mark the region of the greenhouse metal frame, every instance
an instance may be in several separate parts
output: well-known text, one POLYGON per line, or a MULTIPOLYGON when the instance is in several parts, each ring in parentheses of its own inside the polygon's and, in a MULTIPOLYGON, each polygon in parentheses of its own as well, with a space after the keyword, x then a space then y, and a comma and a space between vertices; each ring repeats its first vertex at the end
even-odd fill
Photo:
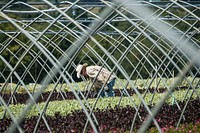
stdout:
MULTIPOLYGON (((90 65, 99 65, 106 68, 116 75, 115 90, 120 92, 115 100, 116 106, 121 107, 123 103, 130 106, 136 111, 127 131, 134 132, 137 119, 142 122, 136 131, 141 132, 149 131, 149 126, 152 122, 158 132, 162 132, 163 128, 156 117, 159 112, 166 102, 170 101, 180 113, 174 125, 177 129, 183 123, 189 102, 195 100, 199 101, 200 96, 199 85, 199 68, 200 64, 199 60, 200 56, 199 51, 200 31, 199 2, 175 0, 160 2, 139 1, 127 0, 120 0, 93 2, 84 2, 77 0, 75 2, 65 1, 53 1, 43 0, 29 1, 12 0, 0 2, 0 67, 0 117, 2 122, 5 118, 10 118, 10 125, 8 125, 6 131, 11 132, 26 132, 22 124, 25 118, 27 118, 33 107, 38 115, 36 123, 33 128, 32 132, 38 132, 42 120, 48 132, 56 132, 51 127, 47 119, 48 115, 48 110, 51 105, 51 98, 55 92, 62 98, 59 100, 67 102, 67 92, 71 92, 79 107, 84 113, 86 120, 82 129, 80 132, 87 132, 88 124, 93 132, 100 132, 99 120, 96 116, 95 110, 106 104, 106 99, 114 102, 114 97, 104 98, 100 97, 100 93, 95 97, 88 97, 93 90, 92 82, 88 82, 86 78, 77 79, 75 70, 78 64, 88 63, 90 65), (17 95, 25 93, 28 97, 26 103, 19 107, 22 109, 17 113, 18 104, 17 95), (142 107, 147 111, 147 116, 144 120, 139 112, 142 107), (43 98, 46 91, 49 94, 41 106, 38 102, 39 99, 43 98), (180 93, 176 93, 176 89, 183 87, 186 89, 180 93), (180 106, 180 101, 185 101, 184 106, 180 106), (164 87, 162 95, 157 96, 164 87), (133 90, 134 95, 128 91, 133 90), (145 90, 142 94, 140 90, 145 90), (149 91, 153 88, 153 92, 149 91), (147 101, 146 97, 150 97, 147 101), (91 98, 93 101, 91 105, 91 98)), ((68 108, 60 106, 65 113, 68 108)), ((103 91, 103 86, 100 91, 103 91)))

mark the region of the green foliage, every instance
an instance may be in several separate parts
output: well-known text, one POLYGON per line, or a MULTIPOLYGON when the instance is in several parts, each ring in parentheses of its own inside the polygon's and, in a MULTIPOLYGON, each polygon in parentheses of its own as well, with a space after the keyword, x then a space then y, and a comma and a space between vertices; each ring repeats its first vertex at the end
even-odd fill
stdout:
MULTIPOLYGON (((130 84, 127 80, 123 79, 117 79, 114 86, 114 89, 123 89, 128 82, 128 86, 126 86, 126 89, 133 89, 133 87, 134 87, 141 90, 149 88, 153 88, 157 86, 158 90, 160 88, 166 88, 166 89, 172 86, 172 84, 179 78, 177 77, 173 78, 159 78, 152 80, 154 79, 143 79, 131 80, 130 84), (159 83, 158 85, 158 82, 160 80, 161 80, 159 83)), ((80 91, 85 91, 86 87, 88 81, 80 81, 82 82, 77 82, 68 84, 64 83, 63 84, 59 84, 55 86, 55 84, 49 84, 49 85, 45 87, 44 92, 49 92, 53 91, 54 88, 56 92, 57 91, 71 91, 72 88, 71 87, 73 87, 73 89, 80 91)), ((4 89, 4 93, 9 93, 15 89, 17 93, 22 93, 26 92, 26 88, 31 92, 36 92, 40 90, 42 86, 41 84, 30 83, 25 86, 18 85, 14 83, 13 84, 9 83, 4 89), (13 90, 10 90, 10 88, 13 88, 13 90)), ((198 83, 200 79, 200 78, 197 78, 193 79, 192 77, 188 77, 184 79, 183 79, 179 85, 178 87, 186 87, 184 86, 191 87, 195 87, 198 83)))
MULTIPOLYGON (((69 100, 55 101, 49 102, 49 104, 45 114, 49 116, 55 116, 53 115, 57 112, 60 112, 61 115, 66 115, 71 113, 76 110, 81 110, 82 108, 79 103, 79 101, 75 99, 76 100, 69 100)), ((109 107, 109 108, 113 108, 119 104, 120 98, 121 97, 111 97, 109 98, 100 98, 95 107, 101 110, 103 110, 109 107)), ((20 104, 14 105, 10 104, 9 107, 15 116, 19 116, 19 115, 23 108, 25 108, 26 105, 24 104, 20 104)), ((183 90, 179 91, 175 91, 173 94, 177 101, 183 101, 187 90, 183 90)), ((120 107, 133 106, 133 105, 129 97, 124 97, 121 99, 120 106, 120 107)), ((157 104, 162 98, 165 93, 156 93, 154 97, 152 105, 153 104, 157 104)), ((38 109, 34 106, 29 112, 26 117, 37 116, 38 114, 38 109)), ((131 98, 136 106, 138 106, 141 102, 140 98, 139 98, 135 93, 131 98)), ((149 93, 144 97, 144 101, 149 105, 153 94, 149 93)), ((95 104, 95 100, 97 99, 88 99, 88 102, 90 106, 93 106, 95 104)), ((1 106, 0 109, 0 116, 3 116, 5 110, 4 106, 1 106)), ((167 101, 165 101, 169 104, 170 104, 174 101, 173 97, 169 97, 167 101)), ((42 108, 43 110, 45 103, 39 103, 37 104, 41 110, 42 108)), ((188 97, 184 100, 187 100, 192 92, 192 90, 190 90, 188 94, 188 97)), ((197 99, 198 98, 196 94, 195 93, 192 97, 193 99, 197 99)), ((200 89, 196 89, 199 95, 200 93, 200 89)), ((9 115, 7 112, 6 116, 9 117, 9 115)), ((84 101, 81 102, 84 104, 84 101)))

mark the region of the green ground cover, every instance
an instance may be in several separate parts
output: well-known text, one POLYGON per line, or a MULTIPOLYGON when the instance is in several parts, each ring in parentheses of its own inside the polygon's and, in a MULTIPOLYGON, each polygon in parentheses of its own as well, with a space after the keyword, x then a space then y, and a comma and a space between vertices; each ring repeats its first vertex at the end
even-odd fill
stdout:
MULTIPOLYGON (((127 89, 134 88, 134 87, 138 89, 155 88, 166 88, 172 86, 172 85, 178 78, 176 77, 174 78, 156 78, 152 80, 153 79, 143 79, 131 80, 131 82, 126 81, 128 80, 122 79, 117 79, 115 84, 114 89, 118 89, 127 88, 127 89)), ((18 84, 12 83, 13 84, 9 83, 4 86, 6 87, 3 87, 3 83, 1 83, 0 90, 0 92, 5 93, 13 93, 15 89, 16 94, 17 93, 27 93, 27 89, 30 93, 36 92, 41 89, 42 85, 40 84, 31 83, 24 86, 18 84)), ((85 91, 87 82, 86 81, 82 81, 82 82, 66 84, 67 83, 59 84, 49 84, 49 85, 45 87, 44 92, 49 92, 53 90, 58 91, 71 91, 71 87, 72 87, 76 90, 85 91)), ((192 86, 197 88, 200 80, 200 78, 185 77, 179 85, 179 87, 184 86, 190 87, 192 86)))
MULTIPOLYGON (((78 100, 74 99, 75 100, 71 100, 53 101, 49 102, 48 108, 47 109, 45 115, 49 116, 53 116, 56 112, 60 112, 61 115, 66 115, 71 113, 76 110, 81 110, 82 108, 79 103, 78 100)), ((120 98, 121 97, 110 97, 108 98, 100 98, 95 107, 102 110, 109 108, 113 108, 119 104, 120 98)), ((169 104, 174 104, 175 100, 177 100, 177 102, 182 101, 188 99, 191 94, 192 94, 193 90, 189 90, 188 94, 187 92, 186 94, 187 90, 181 90, 173 92, 173 95, 170 95, 166 102, 169 104), (187 93, 186 99, 184 99, 184 98, 187 93)), ((133 105, 132 100, 136 106, 139 105, 141 100, 140 101, 139 97, 135 94, 130 97, 123 97, 121 100, 120 107, 130 106, 134 106, 133 105)), ((10 104, 9 107, 12 112, 14 116, 19 116, 21 111, 25 108, 26 104, 18 104, 14 105, 10 104)), ((165 94, 166 93, 156 93, 151 104, 157 104, 162 98, 165 94)), ((37 106, 33 106, 26 116, 26 117, 37 116, 38 116, 38 111, 36 107, 37 106)), ((151 100, 153 96, 153 94, 149 93, 147 93, 144 99, 147 104, 149 105, 151 100)), ((196 89, 197 95, 195 92, 192 96, 192 99, 197 99, 200 93, 200 89, 196 89)), ((0 110, 0 118, 2 117, 5 111, 5 107, 1 105, 0 110)), ((96 99, 88 99, 87 101, 91 106, 94 105, 96 99)), ((44 108, 45 104, 45 102, 43 102, 37 104, 41 110, 44 108)), ((9 117, 9 115, 10 114, 6 113, 6 116, 9 117)), ((81 102, 86 105, 83 100, 81 102)))

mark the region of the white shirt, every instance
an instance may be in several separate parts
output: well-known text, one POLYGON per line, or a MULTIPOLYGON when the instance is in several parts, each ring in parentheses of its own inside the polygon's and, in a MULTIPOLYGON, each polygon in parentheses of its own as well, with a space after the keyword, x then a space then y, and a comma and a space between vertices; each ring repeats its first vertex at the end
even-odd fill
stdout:
POLYGON ((94 84, 95 87, 100 87, 104 84, 108 84, 110 82, 115 78, 116 78, 115 75, 111 74, 112 73, 108 70, 100 66, 90 66, 86 67, 86 72, 89 77, 92 81, 95 80, 96 77, 96 80, 94 84))

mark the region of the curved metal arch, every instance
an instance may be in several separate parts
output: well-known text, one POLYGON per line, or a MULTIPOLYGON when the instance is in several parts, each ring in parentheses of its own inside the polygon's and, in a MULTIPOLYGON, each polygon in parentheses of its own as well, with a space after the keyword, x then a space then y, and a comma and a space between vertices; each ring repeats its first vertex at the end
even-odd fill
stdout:
MULTIPOLYGON (((96 42, 98 44, 96 45, 100 45, 98 46, 103 50, 106 55, 107 53, 107 56, 112 60, 113 60, 112 57, 110 58, 109 53, 106 52, 103 47, 96 42)), ((142 100, 144 99, 140 97, 140 100, 143 101, 143 103, 146 107, 150 114, 151 114, 150 110, 148 110, 148 106, 146 106, 145 102, 142 100)), ((158 125, 156 121, 155 120, 156 126, 158 126, 158 129, 160 129, 158 125)), ((135 90, 138 95, 140 95, 140 93, 136 90, 135 90)), ((124 73, 126 77, 127 77, 125 73, 123 72, 125 71, 122 72, 122 68, 120 71, 123 73, 124 73)), ((119 65, 117 65, 118 67, 119 70, 119 65)), ((116 64, 114 60, 113 63, 115 63, 116 64)), ((135 88, 134 86, 133 88, 135 88)), ((95 41, 95 40, 94 39, 94 41, 95 41)))
MULTIPOLYGON (((10 77, 12 73, 14 73, 14 74, 18 79, 20 83, 21 81, 21 85, 22 84, 29 95, 30 99, 34 101, 35 102, 35 100, 33 100, 33 98, 31 94, 25 85, 22 81, 23 81, 23 76, 21 80, 20 76, 15 72, 15 70, 19 64, 26 54, 30 49, 31 48, 27 49, 27 52, 25 52, 24 56, 21 57, 21 58, 15 66, 15 67, 11 69, 11 66, 9 66, 9 62, 5 62, 7 61, 5 60, 2 58, 1 58, 5 63, 5 65, 6 63, 8 67, 12 70, 10 74, 9 73, 10 76, 8 76, 6 80, 9 80, 10 77)), ((45 124, 47 127, 50 132, 50 129, 45 117, 43 115, 42 118, 44 120, 45 124)), ((36 105, 37 108, 39 113, 41 113, 41 112, 40 108, 36 105)), ((16 91, 17 87, 16 85, 16 89, 15 87, 14 92, 16 91)), ((2 88, 2 90, 5 86, 5 83, 2 88)), ((14 118, 15 123, 16 122, 16 119, 14 118)), ((9 81, 5 81, 6 83, 9 81)), ((18 124, 14 123, 17 125, 18 127, 18 124)), ((8 110, 9 112, 11 111, 9 110, 8 110)), ((30 73, 29 70, 28 72, 30 73)), ((14 53, 13 55, 15 55, 14 53)), ((20 130, 21 132, 21 129, 20 130)))
MULTIPOLYGON (((27 37, 28 35, 28 34, 18 26, 14 23, 12 23, 16 25, 14 26, 16 26, 20 29, 25 33, 26 33, 27 37)), ((74 92, 76 96, 78 98, 76 99, 80 99, 78 97, 76 94, 76 92, 74 92)), ((91 125, 92 123, 93 127, 94 125, 91 120, 90 118, 91 125)), ((34 42, 35 40, 32 38, 31 40, 34 42)), ((11 127, 12 130, 15 129, 15 125, 12 129, 11 127)), ((26 112, 28 110, 23 110, 26 112)), ((87 111, 85 109, 86 113, 87 115, 87 111)), ((31 38, 30 34, 29 37, 30 38, 31 38)), ((37 45, 36 41, 35 44, 36 45, 37 45)), ((52 60, 51 62, 54 64, 52 60)), ((44 50, 43 53, 45 54, 44 50)), ((47 54, 46 57, 48 57, 47 54)), ((50 57, 49 60, 51 60, 50 57)), ((81 104, 81 101, 79 100, 80 102, 81 104)), ((47 50, 46 52, 48 52, 47 50)), ((23 117, 22 115, 21 117, 23 117)), ((47 3, 48 3, 48 2, 47 1, 47 3)), ((11 20, 11 22, 12 22, 12 21, 11 20)), ((38 44, 38 46, 39 46, 39 45, 38 44)), ((49 52, 49 54, 50 54, 50 53, 49 52)), ((55 64, 55 66, 56 66, 56 65, 55 64)), ((84 107, 83 106, 83 108, 84 108, 84 107)), ((94 127, 94 129, 95 129, 95 128, 94 127)))
MULTIPOLYGON (((71 76, 75 71, 70 72, 70 69, 76 68, 76 63, 80 53, 84 54, 77 63, 83 62, 88 58, 95 64, 101 64, 113 72, 117 70, 123 75, 126 80, 126 84, 120 82, 119 86, 125 88, 129 85, 136 90, 136 82, 140 79, 144 79, 142 72, 145 68, 150 77, 151 72, 145 64, 149 64, 152 69, 161 71, 154 74, 158 74, 159 80, 157 85, 163 81, 168 90, 168 95, 172 88, 165 83, 163 77, 164 75, 169 78, 172 74, 172 70, 178 70, 180 74, 184 71, 182 67, 186 67, 188 74, 192 76, 192 81, 187 80, 187 76, 185 80, 189 83, 192 88, 193 93, 195 93, 199 81, 193 85, 196 77, 199 73, 198 65, 194 65, 194 69, 198 72, 193 73, 188 66, 187 61, 192 62, 191 55, 184 49, 180 48, 175 49, 177 43, 166 34, 160 34, 160 30, 157 26, 155 29, 158 33, 154 32, 151 28, 155 25, 152 24, 157 21, 156 19, 148 23, 148 19, 141 17, 139 12, 135 12, 129 9, 126 1, 119 1, 120 7, 115 9, 115 11, 110 9, 107 13, 113 12, 111 19, 97 15, 91 11, 92 7, 90 9, 80 6, 76 3, 71 3, 71 8, 61 8, 53 6, 50 2, 43 0, 48 5, 50 5, 49 9, 43 11, 36 8, 34 10, 41 14, 36 19, 27 24, 21 21, 15 20, 12 21, 17 23, 22 24, 36 32, 30 33, 26 32, 24 26, 22 29, 19 24, 19 34, 16 31, 16 35, 9 35, 5 32, 2 33, 8 35, 8 42, 0 43, 2 47, 1 52, 8 48, 12 39, 17 41, 22 48, 17 51, 20 52, 25 48, 30 50, 22 56, 18 57, 17 53, 11 53, 18 59, 18 65, 24 65, 22 61, 23 57, 28 54, 32 55, 34 59, 30 63, 28 66, 24 66, 26 69, 21 77, 20 76, 22 82, 26 76, 31 75, 30 71, 34 63, 39 62, 41 67, 49 67, 47 68, 42 68, 48 76, 44 80, 45 85, 52 81, 56 85, 51 89, 55 90, 61 78, 63 83, 68 83, 73 93, 82 106, 80 99, 82 97, 87 104, 87 105, 81 107, 89 107, 91 110, 85 112, 91 124, 98 123, 98 120, 92 122, 91 117, 95 118, 93 111, 93 107, 89 106, 84 94, 79 97, 74 90, 75 88, 79 89, 78 85, 71 76), (76 19, 71 18, 66 14, 65 9, 71 9, 75 7, 83 10, 83 14, 87 13, 95 17, 98 24, 94 23, 88 26, 78 22, 76 18, 79 19, 81 15, 74 18, 76 19), (115 19, 120 16, 131 25, 128 29, 121 29, 114 25, 115 19), (40 32, 30 24, 35 24, 37 19, 43 21, 48 23, 48 24, 44 31, 40 32), (112 37, 108 34, 102 32, 103 29, 108 27, 117 32, 118 37, 112 37), (25 35, 28 34, 29 41, 26 43, 20 42, 21 40, 16 37, 21 33, 25 35), (59 47, 64 39, 72 44, 68 49, 64 50, 59 47), (121 63, 126 60, 133 71, 129 74, 121 63), (31 46, 24 46, 29 44, 35 46, 36 41, 41 44, 37 51, 31 50, 31 46), (63 16, 70 19, 66 25, 60 21, 62 15, 63 16), (48 16, 48 12, 55 12, 54 11, 60 14, 56 17, 48 16), (130 19, 126 13, 139 18, 135 21, 130 19), (128 55, 132 56, 139 61, 135 64, 133 63, 128 55), (158 49, 164 54, 159 59, 159 56, 155 50, 158 49), (42 18, 42 15, 47 16, 53 20, 48 22, 48 21, 42 18), (142 59, 136 56, 134 49, 142 55, 142 59), (147 47, 145 44, 146 39, 151 42, 151 46, 147 47), (103 57, 94 49, 99 48, 103 53, 103 57), (58 58, 53 54, 54 50, 61 54, 58 58), (131 78, 135 73, 137 77, 136 80, 132 82, 131 78), (108 44, 108 48, 101 45, 105 40, 108 44), (54 34, 51 38, 46 35, 49 31, 54 34), (115 52, 122 56, 118 58, 113 57, 115 52), (136 37, 131 37, 131 34, 139 30, 139 33, 136 33, 136 37), (70 86, 69 80, 75 83, 76 87, 70 86), (58 31, 51 29, 51 26, 57 27, 58 31), (114 67, 106 63, 110 60, 114 66, 114 67), (72 24, 76 25, 70 29, 68 26, 72 24), (45 53, 45 59, 39 56, 45 53), (173 66, 171 70, 168 69, 169 64, 173 66), (98 41, 95 36, 102 38, 98 41), (93 42, 93 46, 90 45, 89 41, 93 42), (155 68, 154 63, 158 65, 158 68, 155 68), (51 51, 46 48, 53 47, 51 51), (59 73, 59 76, 53 75, 55 73, 59 73), (83 42, 75 41, 83 39, 83 42), (68 36, 73 37, 73 39, 67 38, 68 36), (50 66, 46 63, 50 61, 50 66), (59 67, 62 69, 54 70, 59 67), (164 73, 168 70, 169 74, 164 73), (181 66, 181 67, 177 65, 178 62, 181 66), (35 43, 31 43, 31 41, 35 41, 35 43), (66 67, 62 65, 66 63, 66 67)), ((182 1, 178 3, 172 1, 165 9, 149 2, 142 2, 149 6, 156 7, 156 9, 149 16, 153 16, 153 14, 159 14, 155 17, 159 18, 165 13, 171 14, 176 17, 176 23, 170 25, 164 18, 160 20, 162 24, 169 25, 168 32, 172 33, 174 28, 181 35, 177 40, 183 40, 186 49, 186 43, 191 44, 191 48, 195 47, 199 50, 199 40, 194 37, 200 31, 196 25, 200 19, 194 12, 199 9, 192 4, 182 1), (181 8, 189 13, 183 17, 180 17, 168 11, 174 6, 181 8), (182 23, 187 25, 188 29, 184 31, 180 30, 177 26, 182 23), (186 20, 188 14, 193 15, 195 19, 191 24, 186 20), (184 3, 195 8, 192 11, 188 10, 183 6, 179 3, 184 3), (191 35, 188 34, 192 29, 193 31, 191 35)), ((179 119, 178 127, 192 94, 189 99, 185 98, 188 94, 189 88, 188 88, 184 98, 187 102, 182 110, 177 104, 177 106, 183 112, 179 119)), ((102 1, 105 5, 105 9, 109 9, 109 5, 114 5, 114 3, 102 1)), ((0 13, 8 11, 14 11, 5 9, 12 3, 9 3, 1 9, 0 13)), ((146 81, 146 85, 150 86, 155 78, 155 75, 150 82, 146 81)), ((53 92, 53 90, 46 101, 46 107, 48 106, 49 100, 53 92)), ((45 111, 44 108, 38 120, 38 124, 45 111)), ((132 128, 133 126, 138 112, 137 112, 132 122, 132 128)), ((9 78, 0 75, 6 82, 9 78)), ((144 102, 144 97, 140 96, 140 100, 144 102)), ((136 111, 140 108, 141 103, 139 106, 135 107, 136 111)), ((155 112, 149 110, 150 114, 154 115, 155 112)), ((157 125, 157 129, 161 132, 159 125, 157 125)), ((32 78, 36 84, 36 79, 32 78)), ((35 100, 38 95, 34 95, 35 100)), ((25 5, 30 6, 29 4, 24 3, 25 5)), ((81 79, 84 81, 87 79, 83 78, 81 79)), ((36 126, 34 131, 38 130, 36 126)), ((128 99, 132 99, 130 95, 128 99)), ((97 128, 93 125, 93 129, 97 128)), ((39 78, 40 74, 36 77, 39 78)), ((39 94, 43 91, 44 87, 39 94)), ((96 101, 99 102, 97 97, 96 101)), ((120 97, 123 98, 122 94, 120 97)))
MULTIPOLYGON (((36 41, 29 35, 31 34, 29 34, 18 26, 18 25, 14 23, 12 23, 16 25, 15 26, 19 28, 22 32, 26 33, 27 37, 28 35, 30 39, 32 38, 31 42, 32 40, 36 46, 37 45, 36 41)), ((18 120, 19 124, 21 120, 30 108, 32 105, 31 104, 27 106, 28 107, 24 109, 22 115, 20 117, 19 122, 18 120)), ((78 100, 79 98, 79 101, 85 111, 86 115, 87 113, 87 111, 84 107, 81 101, 80 102, 80 99, 76 93, 73 89, 73 87, 71 87, 75 96, 77 97, 78 100)), ((95 129, 96 129, 94 124, 93 123, 93 122, 88 114, 88 117, 95 131, 95 129)), ((13 132, 15 130, 16 126, 14 123, 11 127, 11 132, 13 132)), ((56 68, 59 68, 50 57, 49 59, 56 68)), ((48 51, 40 50, 44 53, 42 54, 46 54, 47 59, 48 57, 47 53, 45 53, 48 52, 50 54, 48 51)), ((68 82, 68 81, 64 75, 63 77, 65 78, 66 82, 68 82)), ((40 48, 40 47, 38 44, 39 48, 40 48)), ((61 74, 63 75, 62 72, 61 74)), ((36 97, 38 96, 37 94, 36 97)), ((33 105, 32 101, 31 102, 33 105)), ((60 71, 59 69, 58 71, 60 71)))
POLYGON ((142 130, 142 129, 141 128, 141 130, 142 130))
MULTIPOLYGON (((19 32, 15 37, 19 35, 21 33, 19 32)), ((27 25, 28 28, 29 25, 31 24, 27 25)), ((10 43, 12 41, 11 39, 10 43)), ((33 22, 34 22, 34 21, 33 20, 33 22)), ((14 39, 15 39, 15 38, 14 37, 14 39)), ((9 46, 9 43, 8 44, 9 46)), ((33 46, 33 45, 32 44, 32 46, 33 46)), ((49 66, 49 68, 50 68, 50 67, 49 66)))
MULTIPOLYGON (((144 33, 145 32, 136 25, 134 26, 139 28, 137 29, 140 29, 141 32, 143 32, 144 35, 151 40, 151 37, 147 37, 149 36, 145 33, 144 33)), ((142 56, 145 58, 147 56, 142 56)), ((150 65, 153 67, 153 64, 150 65)), ((153 39, 152 42, 154 42, 153 39)), ((140 52, 141 54, 143 53, 141 52, 140 52)), ((145 60, 148 61, 148 59, 145 60)), ((120 14, 119 11, 118 13, 120 14)), ((132 43, 131 40, 130 42, 132 43)), ((160 48, 159 49, 162 51, 160 48)), ((127 20, 128 22, 128 19, 127 20)), ((133 23, 132 22, 132 24, 133 24, 133 23)), ((141 34, 140 33, 140 35, 141 35, 141 34)), ((124 37, 125 37, 125 36, 124 35, 124 37)), ((136 39, 135 38, 135 40, 136 40, 136 39)), ((136 48, 137 48, 137 47, 136 46, 136 48)), ((151 63, 151 62, 150 61, 150 63, 151 63)), ((154 67, 154 69, 155 69, 155 68, 154 67)))
MULTIPOLYGON (((14 126, 15 124, 19 130, 20 131, 21 131, 21 127, 19 127, 19 125, 18 120, 14 117, 13 116, 12 112, 7 105, 7 103, 5 106, 5 102, 2 98, 1 96, 1 102, 3 102, 4 106, 9 110, 7 110, 11 116, 14 122, 14 126)), ((33 97, 27 88, 25 87, 26 90, 29 96, 31 101, 35 103, 36 108, 37 108, 39 113, 41 113, 41 111, 39 107, 36 103, 36 102, 33 98, 33 97)), ((25 85, 23 82, 20 78, 20 77, 17 73, 13 71, 14 75, 18 78, 19 82, 21 82, 21 83, 24 87, 25 85)), ((12 70, 13 70, 12 66, 10 66, 10 65, 5 59, 4 61, 4 57, 3 59, 1 55, 0 57, 2 61, 3 60, 8 67, 12 70)), ((44 116, 42 117, 44 121, 46 126, 47 126, 48 130, 50 130, 49 125, 48 125, 45 117, 44 116)), ((23 112, 22 115, 24 115, 23 112)))

